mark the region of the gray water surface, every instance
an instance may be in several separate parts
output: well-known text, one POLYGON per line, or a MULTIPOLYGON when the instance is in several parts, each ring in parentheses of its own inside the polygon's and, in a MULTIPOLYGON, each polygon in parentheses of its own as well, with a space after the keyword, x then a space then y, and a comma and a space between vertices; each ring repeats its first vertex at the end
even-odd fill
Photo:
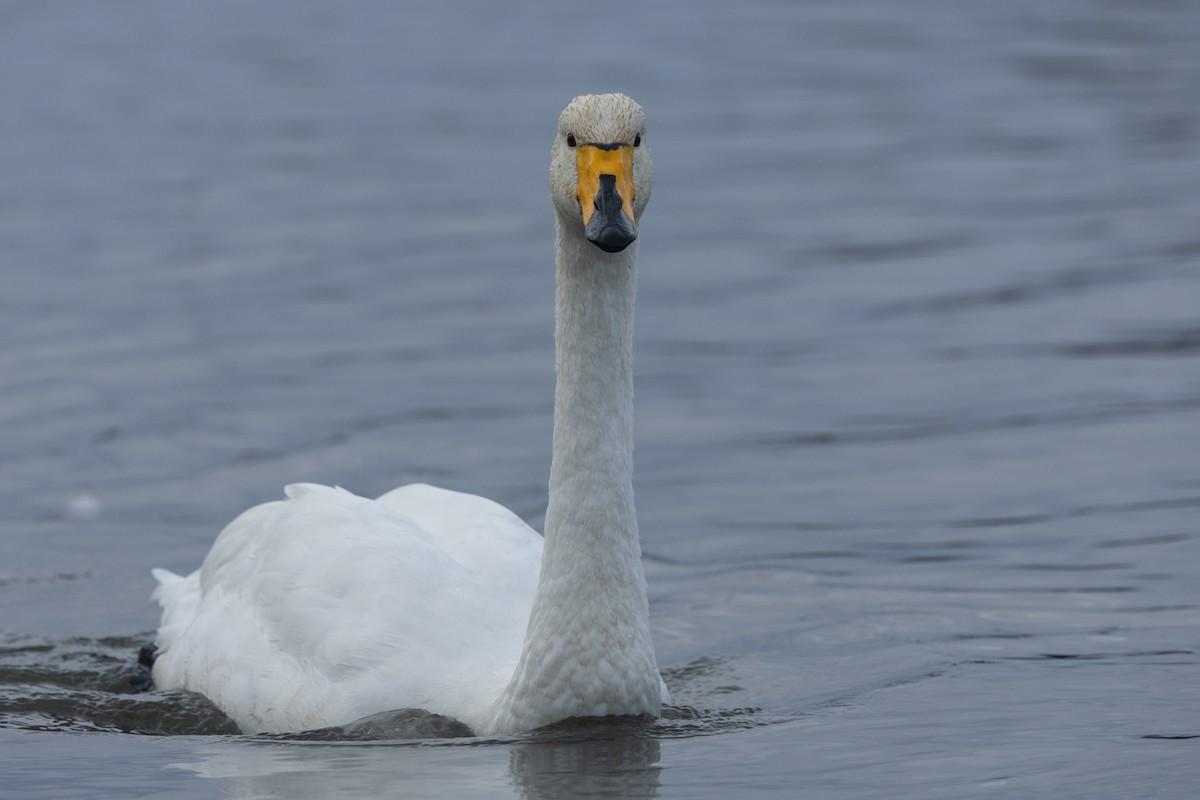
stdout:
POLYGON ((26 798, 219 797, 1183 797, 1200 785, 1200 53, 1200 5, 1186 0, 799 3, 615 2, 602 8, 551 3, 5 3, 0 17, 0 795, 26 798), (552 385, 552 218, 545 180, 555 117, 575 93, 624 90, 647 107, 658 180, 643 226, 638 316, 636 485, 658 657, 677 704, 663 720, 584 721, 503 739, 281 741, 237 734, 200 698, 137 689, 136 649, 154 634, 149 568, 194 569, 226 521, 296 480, 339 484, 366 496, 418 479, 494 497, 540 528, 548 474, 552 385))

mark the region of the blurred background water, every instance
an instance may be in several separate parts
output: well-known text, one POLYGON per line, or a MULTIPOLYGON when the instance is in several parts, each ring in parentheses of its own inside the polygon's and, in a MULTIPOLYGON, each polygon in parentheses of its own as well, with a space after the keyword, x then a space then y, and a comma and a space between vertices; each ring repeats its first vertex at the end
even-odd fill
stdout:
POLYGON ((1187 0, 748 2, 559 3, 13 2, 0 8, 0 794, 21 797, 499 796, 1182 797, 1200 783, 1200 369, 1200 4, 1187 0), (556 115, 575 93, 623 90, 647 107, 656 162, 656 194, 643 223, 638 317, 636 484, 658 654, 681 709, 663 723, 590 723, 489 742, 282 742, 234 735, 206 704, 182 695, 130 693, 135 649, 153 634, 149 568, 194 569, 225 521, 297 480, 337 483, 366 496, 418 479, 497 498, 540 528, 548 470, 552 381, 552 219, 545 178, 556 115))

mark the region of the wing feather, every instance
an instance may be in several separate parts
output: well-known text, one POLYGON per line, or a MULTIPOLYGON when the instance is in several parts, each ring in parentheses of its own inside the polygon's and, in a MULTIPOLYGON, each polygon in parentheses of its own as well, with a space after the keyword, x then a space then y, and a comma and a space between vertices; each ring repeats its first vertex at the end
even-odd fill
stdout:
POLYGON ((483 498, 422 485, 403 487, 373 501, 336 488, 302 484, 287 487, 288 499, 255 506, 234 520, 218 537, 200 570, 185 578, 160 570, 155 597, 164 609, 154 676, 159 687, 188 689, 206 694, 247 731, 273 731, 343 724, 370 713, 405 707, 423 708, 478 726, 503 690, 518 660, 540 567, 542 538, 507 509, 483 498))

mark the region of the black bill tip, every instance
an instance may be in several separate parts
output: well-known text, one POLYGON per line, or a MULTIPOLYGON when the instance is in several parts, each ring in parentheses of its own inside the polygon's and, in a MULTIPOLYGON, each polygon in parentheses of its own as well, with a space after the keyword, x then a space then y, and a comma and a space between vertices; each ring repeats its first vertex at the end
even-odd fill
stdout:
POLYGON ((614 175, 603 174, 599 176, 600 188, 594 200, 595 209, 585 228, 585 237, 592 243, 606 252, 613 253, 624 251, 637 237, 636 227, 624 211, 622 198, 616 188, 616 180, 614 175))

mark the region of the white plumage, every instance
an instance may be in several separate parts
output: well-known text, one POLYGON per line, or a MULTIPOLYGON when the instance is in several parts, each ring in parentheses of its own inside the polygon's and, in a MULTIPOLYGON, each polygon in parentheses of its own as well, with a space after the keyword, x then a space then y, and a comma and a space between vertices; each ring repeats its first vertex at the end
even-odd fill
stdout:
POLYGON ((193 689, 207 695, 246 731, 300 730, 348 722, 375 712, 397 708, 457 708, 457 718, 474 729, 487 727, 481 711, 504 690, 516 663, 537 584, 543 539, 510 511, 484 498, 423 485, 406 486, 374 501, 334 488, 304 484, 287 487, 288 500, 267 503, 246 511, 221 533, 199 571, 183 579, 157 569, 160 586, 155 595, 164 608, 154 675, 157 685, 193 689))
POLYGON ((637 253, 636 226, 650 196, 652 173, 641 107, 622 95, 584 95, 564 109, 552 151, 551 190, 556 212, 556 389, 552 468, 545 540, 510 511, 488 499, 424 485, 404 486, 372 501, 339 489, 302 483, 287 487, 287 500, 262 504, 243 513, 220 534, 200 569, 184 578, 158 569, 155 596, 163 609, 153 676, 158 687, 204 693, 247 732, 280 732, 343 724, 382 711, 414 707, 456 718, 481 735, 524 730, 572 716, 658 713, 667 696, 654 659, 632 490, 632 335, 637 253))

